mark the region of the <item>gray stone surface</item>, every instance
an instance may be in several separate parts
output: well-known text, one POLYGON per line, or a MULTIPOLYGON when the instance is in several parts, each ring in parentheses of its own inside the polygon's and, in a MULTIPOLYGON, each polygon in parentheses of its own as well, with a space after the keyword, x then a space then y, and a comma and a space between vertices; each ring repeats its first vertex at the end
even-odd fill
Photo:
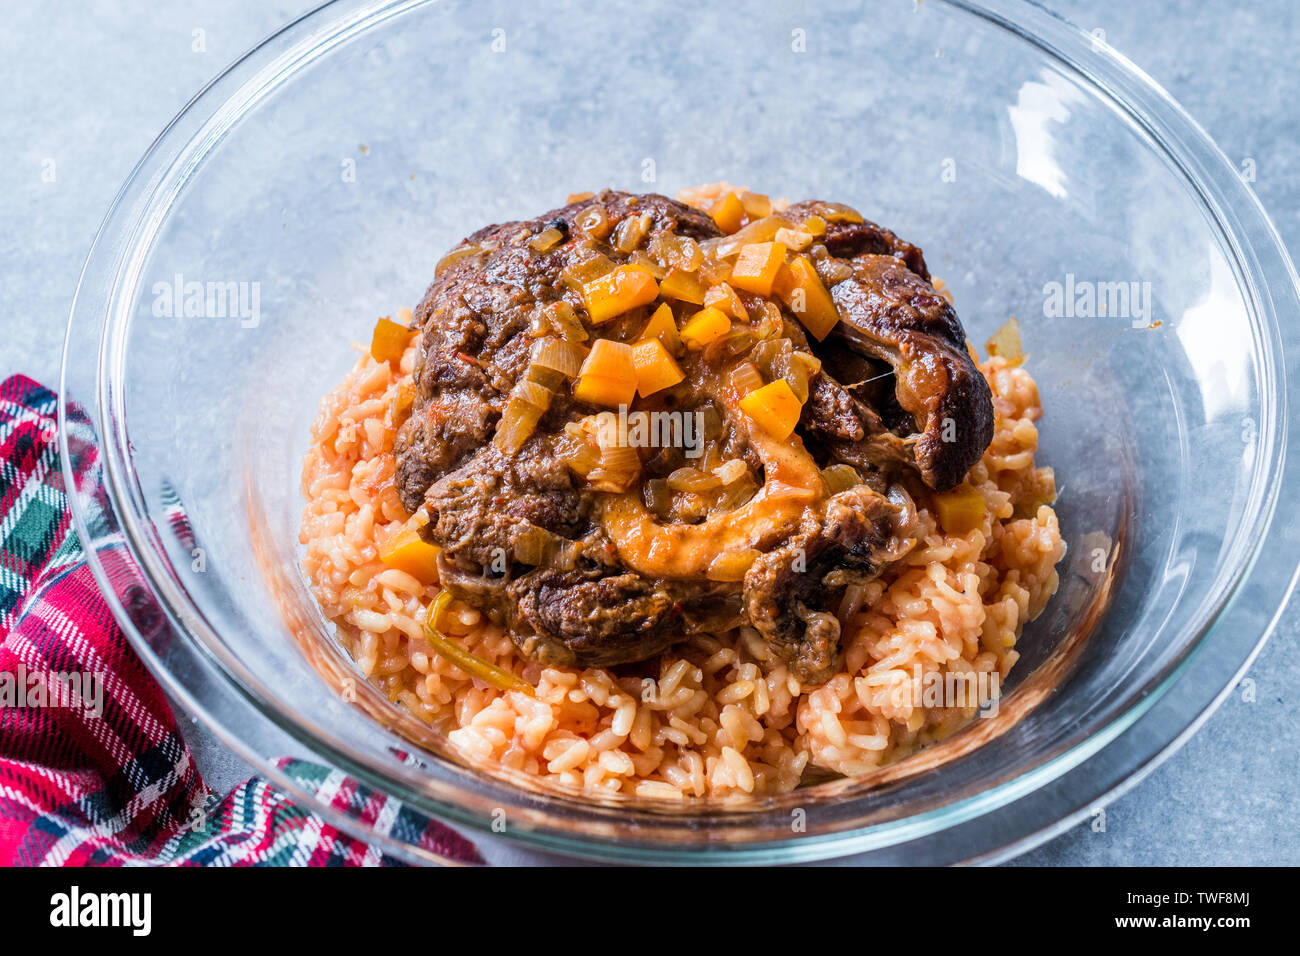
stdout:
MULTIPOLYGON (((116 189, 166 122, 211 75, 274 28, 316 4, 302 0, 211 0, 163 4, 125 0, 110 4, 51 2, 8 6, 0 39, 0 377, 19 371, 56 386, 63 327, 85 252, 116 189), (196 30, 202 30, 203 51, 196 51, 196 30)), ((1300 837, 1293 808, 1299 805, 1300 685, 1300 603, 1293 601, 1280 628, 1250 671, 1258 694, 1251 704, 1235 693, 1184 748, 1108 808, 1104 833, 1082 824, 1020 858, 1019 862, 1041 864, 1300 864, 1300 837)), ((1147 71, 1195 116, 1235 163, 1253 160, 1258 193, 1295 257, 1300 248, 1300 78, 1293 56, 1300 39, 1300 5, 1292 0, 1199 3, 1048 0, 1047 6, 1086 29, 1104 29, 1107 41, 1147 71)), ((250 771, 196 724, 187 731, 209 783, 228 788, 250 771)))

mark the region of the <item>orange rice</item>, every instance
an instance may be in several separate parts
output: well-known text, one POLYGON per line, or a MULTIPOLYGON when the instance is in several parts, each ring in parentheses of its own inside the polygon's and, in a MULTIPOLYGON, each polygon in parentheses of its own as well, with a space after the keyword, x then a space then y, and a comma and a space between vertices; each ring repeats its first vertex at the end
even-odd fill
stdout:
POLYGON ((315 595, 366 678, 417 717, 443 732, 471 764, 515 768, 567 789, 675 798, 767 793, 791 790, 813 769, 857 776, 940 739, 972 719, 991 691, 960 706, 923 706, 914 691, 925 674, 1008 673, 1017 660, 1016 643, 1024 624, 1039 613, 1059 586, 1055 567, 1065 550, 1054 510, 1041 504, 1032 515, 1016 518, 1017 505, 1054 499, 1053 474, 1034 463, 1041 406, 1029 372, 995 356, 981 365, 993 391, 997 430, 990 447, 967 479, 988 504, 984 522, 964 535, 944 534, 923 500, 918 501, 922 536, 915 550, 866 587, 858 607, 842 607, 844 669, 823 686, 804 687, 751 629, 688 639, 660 656, 657 679, 618 678, 605 669, 544 667, 520 657, 506 633, 470 606, 452 601, 447 629, 452 640, 536 686, 536 697, 502 690, 470 677, 430 650, 421 625, 438 589, 382 563, 378 548, 409 521, 392 487, 393 445, 400 405, 409 398, 415 349, 412 343, 396 369, 364 353, 350 373, 322 402, 304 464, 303 565, 315 595))

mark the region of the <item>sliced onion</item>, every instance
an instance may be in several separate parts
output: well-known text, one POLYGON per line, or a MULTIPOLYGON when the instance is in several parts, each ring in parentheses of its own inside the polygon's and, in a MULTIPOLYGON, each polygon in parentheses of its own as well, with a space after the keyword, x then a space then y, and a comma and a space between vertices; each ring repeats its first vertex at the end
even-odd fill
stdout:
POLYGON ((731 277, 733 265, 730 261, 706 256, 699 268, 699 273, 701 284, 707 287, 717 285, 728 281, 731 277))
POLYGON ((563 240, 564 234, 558 229, 554 227, 548 227, 529 241, 529 246, 538 252, 546 252, 563 240))
POLYGON ((727 513, 736 510, 749 502, 758 493, 758 486, 752 475, 748 473, 739 480, 726 486, 711 510, 713 514, 727 513))
POLYGON ((705 305, 716 308, 742 322, 749 323, 749 314, 738 294, 729 284, 724 281, 709 287, 705 294, 705 305))
POLYGON ((583 478, 587 477, 598 465, 601 457, 598 449, 584 438, 576 438, 566 434, 566 438, 557 457, 567 467, 583 478))
POLYGON ((708 441, 712 441, 721 437, 723 430, 723 418, 717 407, 710 403, 699 408, 697 412, 704 437, 708 441))
POLYGON ((531 366, 555 370, 570 379, 576 377, 586 356, 586 349, 575 343, 551 337, 540 339, 534 344, 531 357, 531 366))
POLYGON ((820 358, 813 354, 799 349, 792 354, 792 360, 804 365, 808 370, 811 378, 822 371, 822 362, 820 358))
POLYGON ((439 260, 435 267, 435 277, 457 262, 468 257, 477 255, 484 251, 482 246, 476 243, 464 243, 446 254, 439 260))
POLYGON ((756 340, 753 331, 747 328, 735 329, 723 337, 711 343, 704 349, 702 356, 705 362, 712 365, 719 365, 731 358, 744 354, 752 348, 756 340))
POLYGON ((589 250, 589 254, 580 260, 572 262, 559 274, 560 279, 576 291, 580 292, 584 286, 611 272, 616 268, 615 263, 602 253, 589 250))
POLYGON ((462 671, 473 678, 483 681, 504 691, 516 691, 535 697, 537 692, 534 687, 512 673, 489 662, 471 653, 449 639, 434 623, 450 601, 449 591, 440 591, 434 605, 430 608, 425 624, 426 640, 431 650, 450 661, 462 671))
POLYGON ((839 463, 821 470, 821 474, 829 494, 833 495, 857 486, 862 483, 862 479, 856 470, 847 464, 839 463))
POLYGON ((711 470, 724 486, 731 485, 749 474, 749 467, 743 459, 730 459, 711 470))
POLYGON ((620 493, 625 491, 640 473, 640 459, 636 449, 627 446, 617 445, 602 448, 598 465, 588 473, 587 479, 596 490, 620 493))
POLYGON ((668 267, 676 268, 689 273, 699 269, 704 258, 704 253, 700 244, 690 237, 680 236, 674 232, 669 231, 657 234, 647 247, 647 251, 668 267))
POLYGON ((582 342, 588 339, 588 333, 581 319, 572 305, 565 301, 559 300, 547 307, 552 328, 557 332, 562 339, 569 342, 582 342))
POLYGON ((1002 325, 986 343, 986 350, 990 356, 999 356, 1005 358, 1012 366, 1023 363, 1024 355, 1018 319, 1013 316, 1002 325))
POLYGON ((713 251, 714 257, 726 259, 738 254, 742 246, 752 243, 772 241, 778 230, 789 225, 784 218, 777 216, 769 216, 754 221, 732 234, 716 241, 713 251))
POLYGON ((548 308, 539 305, 530 312, 529 325, 529 335, 535 339, 544 336, 553 331, 548 308))
POLYGON ((521 563, 537 567, 551 567, 567 542, 565 539, 547 530, 531 524, 514 542, 514 558, 521 563))
POLYGON ((763 341, 757 344, 751 353, 750 359, 760 372, 769 377, 780 377, 779 364, 783 357, 793 350, 793 341, 787 338, 778 338, 763 341))
POLYGON ((530 366, 526 372, 526 378, 530 381, 553 393, 557 393, 568 383, 569 379, 558 371, 538 366, 530 366))
POLYGON ((761 305, 762 313, 753 327, 756 337, 760 340, 768 340, 781 336, 784 332, 784 319, 779 308, 773 302, 765 301, 761 305))
POLYGON ((772 203, 769 196, 754 193, 744 189, 738 194, 747 215, 754 220, 771 215, 772 210, 772 203))
POLYGON ((703 472, 696 468, 690 466, 677 469, 667 477, 667 486, 674 491, 697 493, 708 491, 721 486, 721 480, 715 475, 703 472))
POLYGON ((507 403, 493 438, 494 444, 508 455, 516 454, 533 432, 544 411, 535 405, 516 396, 512 396, 507 403))
POLYGON ((863 584, 854 582, 847 585, 838 611, 837 616, 842 625, 847 625, 863 606, 866 595, 866 588, 863 584))
POLYGON ((763 378, 758 369, 751 362, 743 362, 736 366, 732 371, 729 378, 730 384, 735 391, 742 396, 746 395, 764 386, 763 378))
POLYGON ((825 235, 827 226, 825 219, 819 215, 813 214, 806 217, 801 224, 802 229, 815 237, 820 237, 825 235))
POLYGON ((615 229, 612 243, 615 248, 624 253, 630 253, 638 247, 649 230, 653 220, 650 213, 643 213, 638 216, 630 216, 623 219, 615 229))
POLYGON ((552 400, 554 396, 554 392, 543 385, 529 378, 525 377, 520 379, 516 384, 511 394, 544 412, 549 409, 552 400))
POLYGON ((647 508, 653 513, 661 517, 667 514, 671 506, 672 493, 665 479, 651 479, 643 484, 643 500, 647 508))
POLYGON ((629 262, 639 265, 646 269, 652 275, 658 280, 662 280, 667 274, 667 269, 657 260, 653 258, 645 252, 640 250, 636 250, 631 254, 629 262))
POLYGON ((576 221, 579 228, 586 233, 597 238, 603 238, 610 232, 611 226, 606 208, 599 204, 592 204, 579 213, 576 221))
POLYGON ((749 568, 759 556, 759 552, 752 548, 739 551, 725 552, 717 556, 709 566, 706 572, 706 576, 709 580, 727 582, 735 582, 743 580, 749 568))
POLYGON ((781 243, 789 249, 797 252, 802 251, 811 245, 814 238, 812 234, 799 229, 783 227, 776 232, 775 240, 781 243))
POLYGON ((636 449, 626 445, 616 445, 602 448, 600 467, 614 474, 627 474, 633 476, 640 471, 640 459, 636 449))
POLYGON ((810 382, 813 374, 809 367, 799 360, 801 353, 791 351, 778 356, 772 364, 772 374, 776 377, 782 378, 789 384, 792 391, 802 404, 808 400, 810 382))
POLYGON ((813 205, 814 212, 829 222, 845 222, 853 224, 858 224, 864 222, 864 217, 856 210, 844 204, 832 202, 818 202, 813 205))

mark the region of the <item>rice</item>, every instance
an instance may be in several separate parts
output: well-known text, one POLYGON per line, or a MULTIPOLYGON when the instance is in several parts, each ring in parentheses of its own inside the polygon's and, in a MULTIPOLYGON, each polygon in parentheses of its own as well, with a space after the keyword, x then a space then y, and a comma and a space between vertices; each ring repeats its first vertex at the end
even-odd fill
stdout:
POLYGON ((537 696, 502 690, 470 677, 429 648, 421 624, 439 590, 381 562, 379 547, 409 522, 393 486, 395 425, 403 397, 409 397, 415 350, 412 344, 396 370, 363 354, 350 374, 322 400, 302 474, 304 570, 317 599, 364 675, 393 701, 445 735, 469 763, 518 770, 565 789, 672 799, 791 791, 810 770, 858 776, 939 740, 971 720, 1001 686, 979 676, 1005 678, 1017 661, 1016 641, 1058 588, 1056 565, 1065 551, 1055 512, 1044 503, 1017 517, 1018 509, 1055 498, 1052 472, 1034 465, 1041 408, 1035 383, 1026 371, 994 356, 981 365, 993 393, 997 428, 990 447, 967 479, 988 504, 984 523, 964 535, 945 534, 923 500, 918 502, 921 539, 913 552, 843 602, 843 669, 825 684, 805 688, 751 628, 685 640, 660 656, 657 678, 618 678, 606 669, 544 667, 520 657, 506 633, 475 609, 453 600, 446 619, 449 636, 470 651, 534 685, 537 696), (929 702, 916 691, 928 677, 975 689, 963 699, 929 702))

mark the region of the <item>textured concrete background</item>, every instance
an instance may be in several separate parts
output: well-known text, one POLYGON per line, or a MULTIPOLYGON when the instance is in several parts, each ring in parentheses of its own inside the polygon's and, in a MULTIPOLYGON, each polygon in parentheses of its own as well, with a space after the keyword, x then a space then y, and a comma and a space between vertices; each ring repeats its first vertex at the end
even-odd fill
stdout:
MULTIPOLYGON (((264 35, 316 4, 302 0, 202 0, 161 4, 142 0, 110 3, 51 2, 6 6, 0 40, 0 377, 19 371, 55 387, 65 319, 87 247, 112 197, 152 139, 202 84, 264 35), (204 30, 204 52, 193 50, 196 29, 204 30)), ((1300 829, 1293 809, 1300 804, 1300 660, 1295 653, 1300 629, 1300 602, 1293 601, 1285 621, 1252 669, 1257 696, 1252 704, 1236 693, 1182 750, 1108 809, 1105 833, 1082 825, 1020 858, 1020 862, 1044 864, 1300 864, 1300 829)), ((1187 2, 1183 0, 1049 0, 1045 5, 1088 30, 1104 29, 1107 42, 1145 69, 1202 124, 1234 163, 1254 162, 1256 190, 1295 257, 1300 253, 1300 76, 1293 56, 1300 39, 1300 4, 1293 0, 1187 2)), ((230 787, 250 771, 196 725, 190 736, 206 778, 216 788, 230 787)))

